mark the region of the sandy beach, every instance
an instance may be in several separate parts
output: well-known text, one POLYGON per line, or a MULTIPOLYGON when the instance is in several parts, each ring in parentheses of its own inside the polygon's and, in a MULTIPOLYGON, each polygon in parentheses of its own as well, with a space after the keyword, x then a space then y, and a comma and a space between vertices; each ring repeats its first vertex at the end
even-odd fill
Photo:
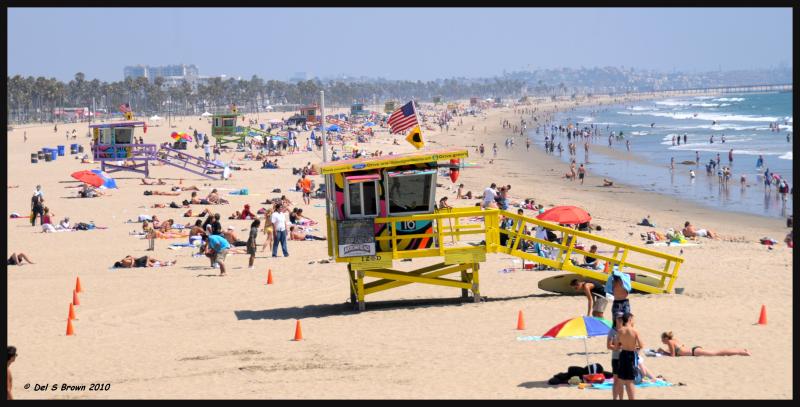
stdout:
MULTIPOLYGON (((224 153, 223 162, 232 160, 253 171, 235 171, 231 180, 213 181, 167 166, 151 166, 151 177, 164 179, 166 186, 141 186, 139 173, 113 173, 119 187, 104 197, 79 200, 71 172, 99 168, 99 164, 82 164, 69 153, 53 162, 30 163, 30 154, 42 148, 79 142, 88 150, 87 123, 60 124, 54 134, 52 124, 19 126, 7 134, 7 181, 8 211, 21 213, 24 219, 7 219, 8 251, 27 254, 36 264, 8 267, 8 343, 17 347, 20 356, 13 366, 15 399, 86 398, 243 398, 398 398, 611 399, 610 391, 547 385, 547 379, 571 366, 586 365, 582 341, 521 342, 517 335, 540 335, 559 322, 585 313, 586 299, 556 295, 537 289, 537 282, 559 271, 498 272, 513 264, 510 255, 489 255, 481 268, 482 303, 458 303, 456 289, 414 284, 367 297, 368 311, 357 314, 346 302, 349 298, 346 265, 308 263, 328 258, 326 241, 289 241, 289 258, 258 252, 254 271, 247 268, 247 254, 228 255, 228 276, 221 279, 205 257, 193 258, 194 249, 169 250, 168 245, 179 240, 156 240, 155 252, 147 252, 147 241, 129 232, 141 230, 141 224, 125 222, 145 213, 184 223, 198 219, 181 217, 187 209, 151 208, 154 203, 180 202, 190 196, 143 196, 145 190, 169 191, 172 185, 197 185, 201 196, 218 187, 230 204, 207 208, 222 215, 222 227, 234 226, 240 239, 246 240, 250 221, 226 219, 247 204, 257 211, 277 187, 318 224, 316 234, 326 236, 323 199, 304 206, 300 193, 288 191, 297 182, 291 168, 323 161, 318 150, 279 157, 280 169, 264 170, 257 161, 241 160, 243 153, 224 153), (54 220, 68 216, 72 222, 92 222, 107 229, 45 234, 28 222, 31 194, 39 183, 54 220), (111 269, 113 263, 127 255, 179 261, 174 267, 111 269), (69 305, 78 275, 82 285, 74 336, 64 336, 69 305), (37 385, 86 385, 83 391, 34 391, 37 385), (293 342, 296 319, 301 321, 304 341, 293 342), (515 330, 519 310, 524 312, 527 330, 515 330), (88 391, 92 383, 111 384, 108 390, 88 391), (247 187, 249 196, 228 195, 228 191, 247 187), (77 140, 65 140, 63 132, 77 129, 77 140), (266 286, 268 268, 276 283, 266 286)), ((523 138, 517 135, 516 147, 507 151, 502 142, 513 133, 500 125, 504 119, 518 124, 521 115, 506 107, 486 110, 484 116, 463 117, 463 125, 450 124, 449 131, 425 131, 426 148, 466 147, 478 168, 465 168, 458 181, 478 196, 491 183, 512 184, 511 196, 516 200, 532 197, 544 206, 573 205, 585 208, 602 228, 601 236, 643 246, 640 234, 650 229, 635 224, 649 214, 660 230, 682 228, 685 220, 720 233, 720 240, 702 239, 699 246, 652 248, 685 258, 676 286, 686 289, 683 294, 631 295, 631 307, 646 348, 658 348, 661 331, 671 331, 688 346, 749 349, 752 357, 646 357, 647 367, 677 386, 637 390, 642 399, 677 399, 790 398, 793 392, 792 251, 782 241, 788 230, 782 219, 722 211, 621 185, 602 188, 602 178, 588 172, 584 185, 563 179, 569 166, 533 146, 526 152, 523 138), (768 325, 756 325, 762 304, 767 306, 768 325), (772 250, 758 242, 764 236, 780 241, 772 250), (492 143, 498 143, 499 155, 490 165, 492 143), (484 159, 474 149, 482 142, 488 149, 484 159)), ((136 134, 149 143, 166 143, 172 131, 211 133, 207 119, 183 117, 136 134)), ((368 143, 358 145, 367 151, 412 152, 414 147, 383 129, 368 143)), ((611 369, 604 337, 589 339, 589 359, 611 369)), ((437 198, 448 195, 452 206, 473 206, 478 200, 455 200, 455 184, 440 177, 437 198)), ((529 105, 541 111, 570 108, 576 101, 545 102, 529 105)), ((259 122, 292 116, 288 113, 259 113, 259 122)), ((611 98, 598 96, 579 104, 611 103, 611 98)), ((413 268, 435 262, 414 259, 413 268)), ((411 264, 395 262, 396 269, 411 269, 411 264)), ((188 154, 203 155, 190 144, 188 154)))

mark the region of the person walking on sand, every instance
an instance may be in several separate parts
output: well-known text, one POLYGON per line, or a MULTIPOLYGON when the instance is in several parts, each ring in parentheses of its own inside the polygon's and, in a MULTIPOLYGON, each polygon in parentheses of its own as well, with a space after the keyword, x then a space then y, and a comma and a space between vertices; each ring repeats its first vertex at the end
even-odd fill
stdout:
POLYGON ((529 151, 530 147, 530 139, 527 139, 526 142, 526 151, 529 151))
POLYGON ((581 185, 583 185, 584 184, 585 170, 584 164, 580 164, 579 168, 578 169, 578 176, 580 180, 581 185))
POLYGON ((670 165, 670 169, 673 170, 674 170, 674 157, 671 157, 670 165))
POLYGON ((34 193, 32 197, 31 205, 32 205, 31 225, 35 226, 36 215, 39 215, 40 219, 40 225, 44 225, 44 216, 43 193, 40 185, 37 185, 34 193))
POLYGON ((493 154, 495 159, 497 157, 498 147, 497 149, 497 145, 495 142, 493 145, 493 154))
POLYGON ((628 152, 632 151, 630 149, 630 140, 626 140, 626 147, 628 152))
POLYGON ((274 240, 272 252, 272 257, 277 257, 277 250, 279 245, 281 246, 284 258, 289 256, 287 248, 287 238, 286 221, 284 213, 286 207, 282 204, 277 204, 275 210, 271 216, 270 220, 273 225, 274 231, 274 240))
POLYGON ((633 314, 627 313, 622 316, 621 321, 623 325, 617 331, 617 342, 614 348, 620 351, 618 364, 619 370, 617 375, 621 383, 628 395, 629 400, 635 400, 634 385, 638 362, 638 350, 644 348, 644 345, 637 330, 633 326, 633 322, 634 318, 633 314))
POLYGON ((303 200, 306 205, 310 205, 311 193, 312 191, 311 180, 307 178, 306 174, 303 174, 301 178, 300 183, 302 191, 302 196, 303 200))
POLYGON ((257 245, 256 241, 259 231, 260 223, 260 219, 255 219, 251 224, 249 236, 246 248, 249 255, 249 269, 253 269, 256 252, 257 245))
POLYGON ((7 400, 13 400, 14 398, 12 394, 13 384, 12 375, 10 369, 11 364, 16 360, 17 354, 17 349, 13 346, 8 346, 7 349, 7 400))

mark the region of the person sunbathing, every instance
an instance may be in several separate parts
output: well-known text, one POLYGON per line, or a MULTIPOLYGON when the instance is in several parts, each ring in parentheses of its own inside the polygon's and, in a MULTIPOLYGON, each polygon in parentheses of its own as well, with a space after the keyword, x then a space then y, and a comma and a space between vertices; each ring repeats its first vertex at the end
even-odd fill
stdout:
POLYGON ((128 255, 121 260, 114 263, 114 268, 154 267, 165 266, 170 266, 176 264, 178 260, 163 262, 148 256, 143 256, 139 258, 133 258, 132 256, 128 255))
POLYGON ((190 191, 199 191, 199 187, 193 185, 191 186, 174 186, 170 189, 175 192, 190 191))
POLYGON ((326 238, 304 233, 299 227, 292 225, 294 226, 290 226, 290 240, 326 240, 326 238))
POLYGON ((166 183, 159 178, 157 181, 153 182, 149 182, 145 180, 147 179, 142 178, 141 181, 143 185, 166 185, 166 183))
POLYGON ((604 178, 603 181, 603 186, 605 187, 609 187, 613 186, 613 181, 608 180, 604 178))
POLYGON ((294 208, 290 214, 289 219, 291 224, 306 225, 316 225, 317 222, 303 215, 303 208, 294 208))
POLYGON ((175 192, 157 191, 147 191, 147 190, 142 194, 147 195, 154 195, 173 196, 179 196, 180 194, 179 192, 175 192))
POLYGON ((223 232, 223 237, 229 242, 231 246, 236 247, 246 246, 248 242, 239 240, 236 236, 234 230, 235 230, 233 226, 229 226, 225 232, 223 232))
POLYGON ((220 197, 219 196, 216 188, 212 190, 212 191, 206 198, 209 204, 227 204, 230 203, 226 200, 220 197))
MULTIPOLYGON (((199 204, 208 205, 211 203, 207 200, 209 199, 202 198, 198 198, 197 196, 197 192, 192 192, 190 200, 189 199, 190 204, 199 204)), ((203 216, 201 215, 203 214, 199 215, 197 216, 203 216)), ((206 210, 204 212, 208 210, 206 208, 206 210)))
POLYGON ((30 264, 35 264, 34 262, 30 261, 30 259, 23 253, 12 253, 10 257, 8 258, 7 265, 23 265, 23 261, 27 261, 30 264))
POLYGON ((700 346, 695 346, 690 349, 675 339, 674 334, 671 332, 663 332, 661 336, 661 342, 669 347, 666 351, 660 347, 656 352, 664 355, 676 357, 681 356, 732 356, 736 355, 747 356, 751 355, 747 349, 739 349, 735 348, 719 350, 715 351, 707 350, 700 346))
POLYGON ((190 208, 190 206, 188 205, 179 205, 173 201, 174 202, 172 202, 168 204, 159 203, 155 204, 152 205, 152 208, 168 208, 166 207, 173 208, 190 208))
POLYGON ((685 221, 685 226, 682 232, 685 237, 706 237, 714 239, 718 236, 716 233, 709 229, 695 229, 693 225, 689 221, 685 221))

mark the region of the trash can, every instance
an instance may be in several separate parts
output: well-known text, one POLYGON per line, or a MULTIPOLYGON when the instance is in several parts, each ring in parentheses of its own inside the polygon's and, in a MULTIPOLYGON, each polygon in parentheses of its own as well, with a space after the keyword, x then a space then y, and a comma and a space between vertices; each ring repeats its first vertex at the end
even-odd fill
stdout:
POLYGON ((83 145, 79 145, 78 147, 78 151, 79 153, 83 153, 84 152, 84 148, 83 145))
POLYGON ((70 147, 70 154, 77 154, 78 152, 78 144, 71 144, 70 147))
POLYGON ((261 130, 265 130, 265 124, 260 124, 260 126, 261 130))
POLYGON ((31 153, 31 163, 38 163, 38 153, 31 153))
POLYGON ((58 145, 57 148, 57 155, 60 156, 64 156, 65 154, 65 146, 63 145, 58 145))
POLYGON ((44 151, 44 158, 46 162, 49 162, 53 160, 53 156, 49 148, 43 149, 44 151))
POLYGON ((44 160, 45 158, 45 154, 43 150, 41 150, 37 152, 38 159, 40 160, 44 160))
POLYGON ((56 149, 49 149, 49 150, 51 154, 51 160, 54 161, 57 159, 58 154, 58 150, 56 149))

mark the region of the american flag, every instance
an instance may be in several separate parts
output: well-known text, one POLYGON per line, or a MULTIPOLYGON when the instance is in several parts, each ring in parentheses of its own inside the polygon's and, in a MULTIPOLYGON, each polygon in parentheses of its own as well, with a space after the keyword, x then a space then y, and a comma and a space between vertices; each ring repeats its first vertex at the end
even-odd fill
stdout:
POLYGON ((129 112, 130 110, 130 106, 128 103, 124 103, 119 106, 120 112, 125 113, 129 112))
POLYGON ((392 113, 388 119, 387 123, 390 127, 390 133, 401 133, 417 125, 418 123, 415 107, 413 101, 409 102, 392 113))

